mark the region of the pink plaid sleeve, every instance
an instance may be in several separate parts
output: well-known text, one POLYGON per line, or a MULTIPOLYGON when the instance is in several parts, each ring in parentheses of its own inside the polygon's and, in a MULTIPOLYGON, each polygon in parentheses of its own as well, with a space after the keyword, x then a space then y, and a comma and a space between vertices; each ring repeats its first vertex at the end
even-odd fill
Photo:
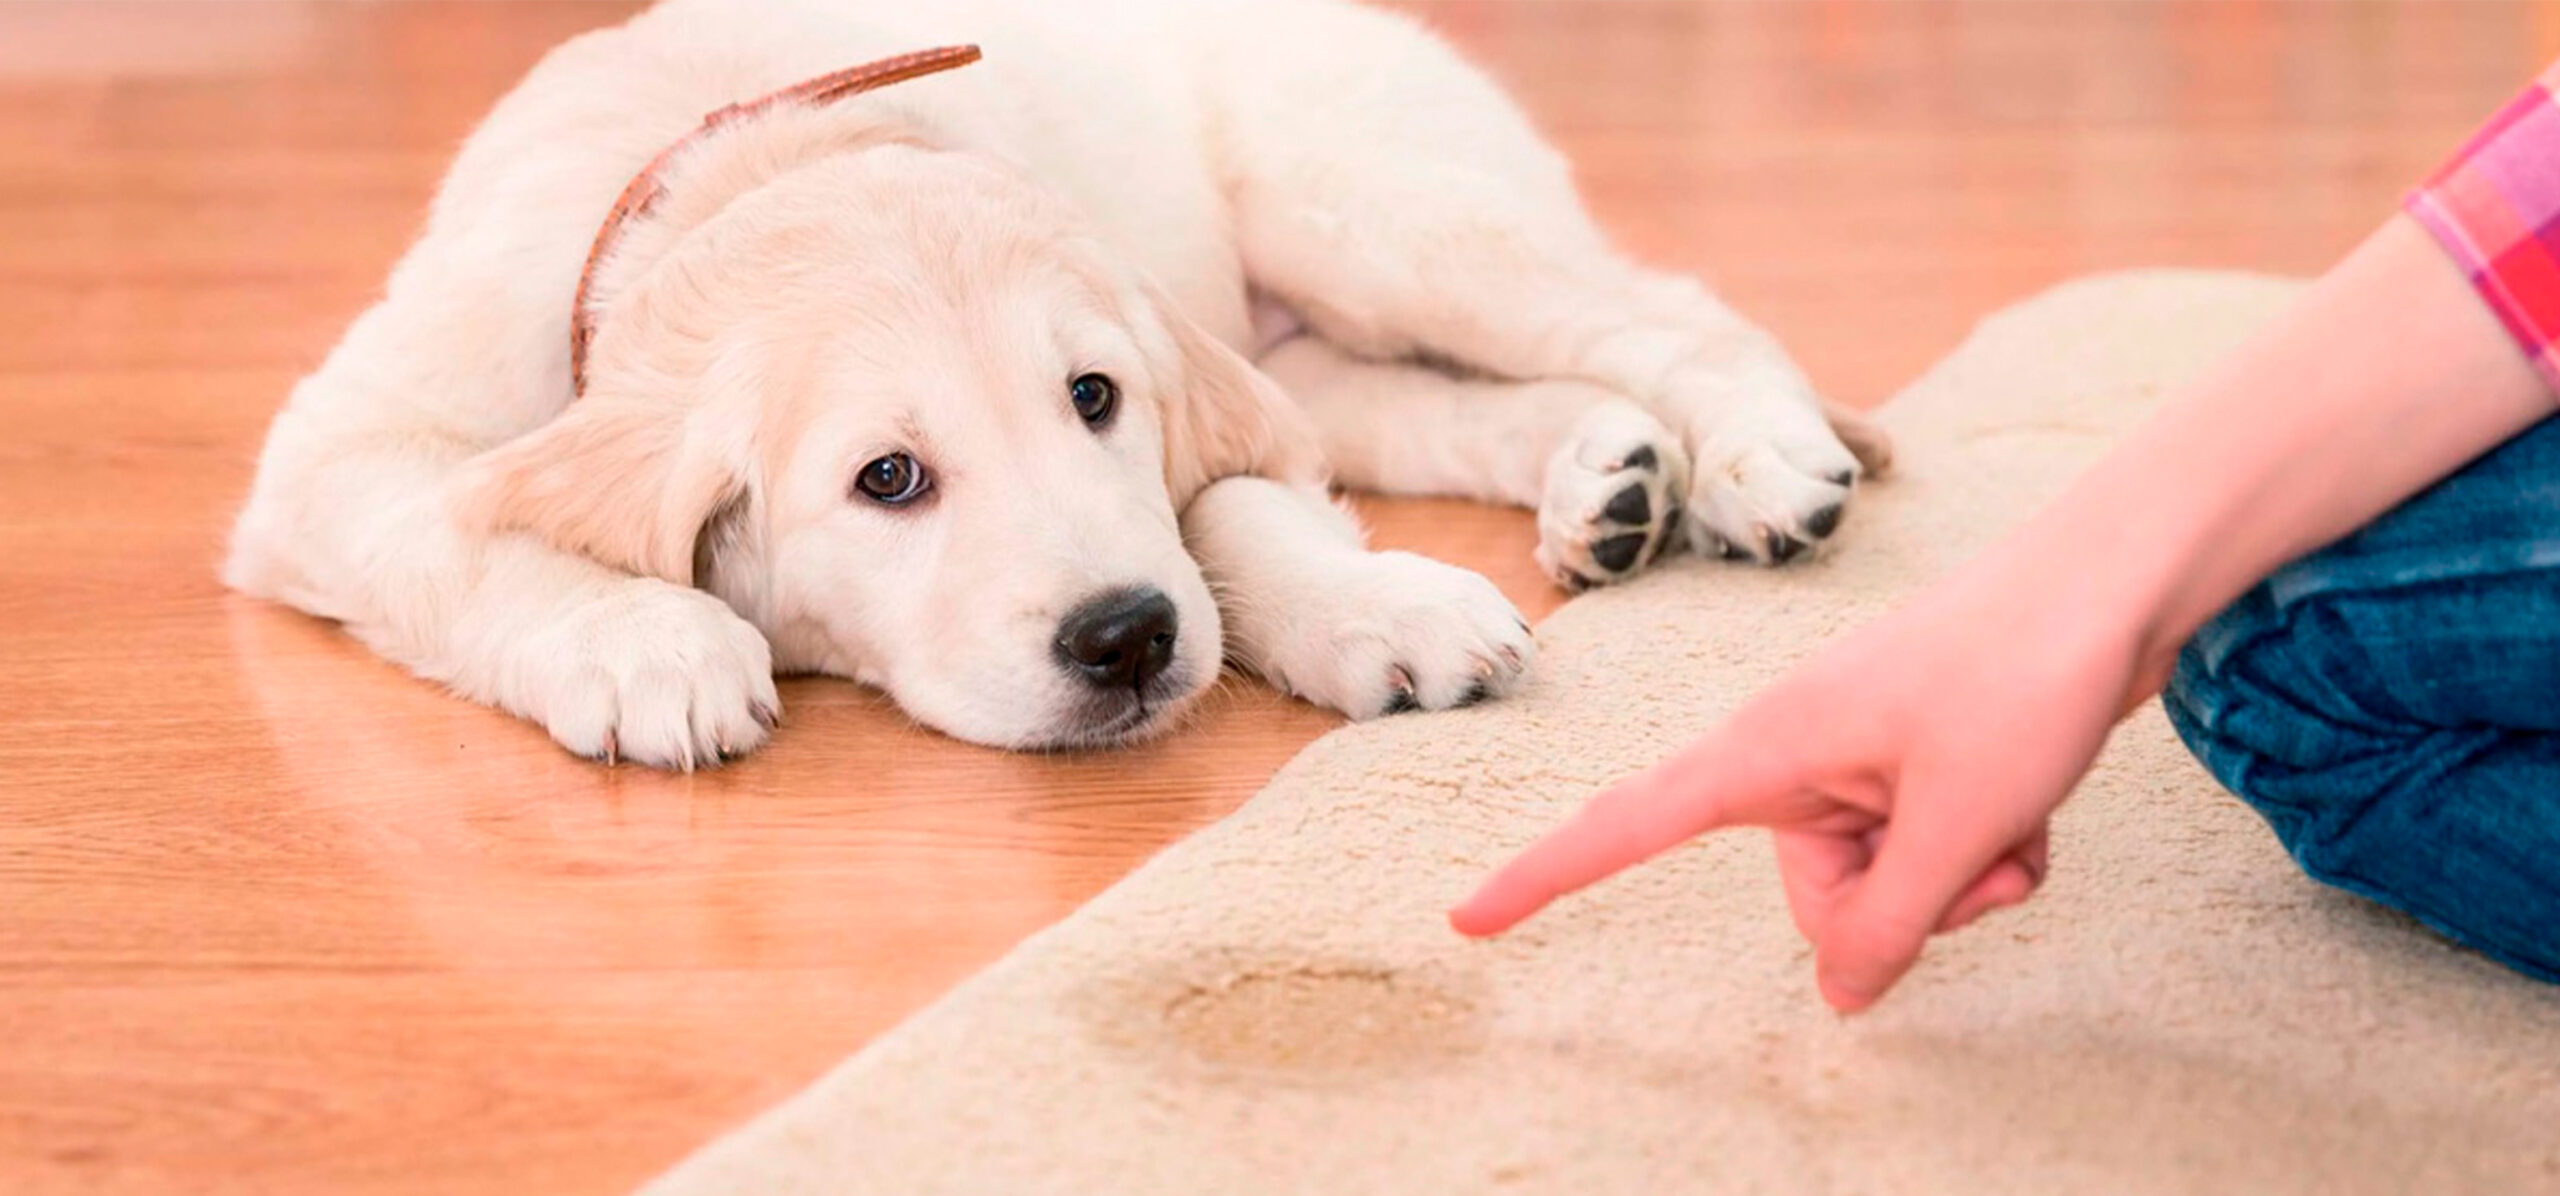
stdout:
POLYGON ((2555 63, 2479 130, 2455 156, 2407 197, 2404 206, 2453 256, 2549 384, 2560 392, 2560 98, 2560 63, 2555 63))

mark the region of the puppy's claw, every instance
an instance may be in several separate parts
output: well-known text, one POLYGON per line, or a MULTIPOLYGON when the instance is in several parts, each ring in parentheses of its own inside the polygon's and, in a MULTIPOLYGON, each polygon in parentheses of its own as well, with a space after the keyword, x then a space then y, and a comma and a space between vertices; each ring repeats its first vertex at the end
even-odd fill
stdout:
POLYGON ((1390 678, 1391 693, 1383 713, 1389 715, 1404 713, 1419 709, 1420 705, 1416 691, 1416 683, 1410 671, 1401 664, 1391 667, 1390 678))
POLYGON ((618 739, 616 733, 611 730, 606 730, 602 755, 603 762, 609 767, 618 766, 618 739))

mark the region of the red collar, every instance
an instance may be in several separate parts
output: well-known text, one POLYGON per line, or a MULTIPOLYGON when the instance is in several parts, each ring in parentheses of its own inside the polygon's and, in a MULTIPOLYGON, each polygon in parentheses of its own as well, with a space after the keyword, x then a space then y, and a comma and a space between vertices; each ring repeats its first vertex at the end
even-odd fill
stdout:
POLYGON ((824 105, 877 88, 969 64, 981 58, 978 46, 965 45, 933 49, 892 57, 811 79, 749 101, 728 105, 707 115, 699 126, 652 158, 620 193, 593 242, 582 269, 574 297, 570 339, 573 395, 584 391, 587 349, 595 331, 595 314, 590 308, 590 293, 597 270, 629 220, 644 214, 665 193, 660 171, 679 152, 716 129, 785 104, 824 105))

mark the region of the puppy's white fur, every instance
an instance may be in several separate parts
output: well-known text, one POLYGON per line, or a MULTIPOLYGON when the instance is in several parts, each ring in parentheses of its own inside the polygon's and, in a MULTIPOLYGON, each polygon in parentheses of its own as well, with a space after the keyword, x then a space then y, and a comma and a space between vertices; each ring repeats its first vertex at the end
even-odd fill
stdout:
POLYGON ((1684 524, 1693 542, 1770 559, 1821 536, 1861 467, 1776 344, 1689 281, 1642 272, 1609 250, 1576 201, 1564 165, 1495 88, 1411 23, 1337 1, 672 0, 621 27, 574 39, 548 56, 469 139, 387 291, 276 418, 226 569, 230 584, 342 622, 376 650, 475 699, 536 719, 570 750, 685 768, 760 744, 776 710, 774 670, 828 672, 881 686, 919 719, 963 738, 1017 747, 1112 741, 1163 726, 1231 656, 1298 693, 1357 716, 1476 700, 1514 686, 1534 649, 1511 607, 1480 577, 1403 554, 1372 554, 1324 493, 1327 450, 1350 484, 1541 505, 1541 562, 1577 584, 1633 574, 1684 524), (565 332, 580 264, 605 210, 635 170, 714 108, 877 57, 965 41, 984 45, 986 62, 822 108, 783 108, 722 128, 669 163, 665 194, 601 265, 587 393, 571 401, 565 332), (1123 692, 1076 678, 1057 661, 1060 620, 1088 597, 1131 586, 1164 592, 1180 628, 1163 674, 1123 692), (850 487, 864 463, 898 452, 924 463, 933 486, 917 503, 887 508, 850 487), (1066 388, 1085 372, 1111 377, 1123 403, 1099 431, 1076 416, 1066 388), (1255 319, 1277 309, 1305 333, 1266 355, 1298 400, 1242 355, 1266 347, 1255 319))

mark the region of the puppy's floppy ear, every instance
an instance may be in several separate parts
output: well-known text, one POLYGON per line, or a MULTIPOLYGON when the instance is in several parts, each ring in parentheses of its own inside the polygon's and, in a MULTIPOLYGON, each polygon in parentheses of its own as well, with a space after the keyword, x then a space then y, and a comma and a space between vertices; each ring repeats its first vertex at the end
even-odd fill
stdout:
POLYGON ((682 404, 628 400, 593 392, 575 401, 550 423, 468 461, 457 478, 453 498, 462 526, 483 532, 526 531, 555 547, 637 574, 688 586, 696 582, 696 550, 708 526, 745 493, 744 481, 699 434, 689 431, 687 409, 682 404))
POLYGON ((1161 296, 1154 296, 1163 323, 1170 333, 1176 365, 1171 386, 1161 388, 1166 481, 1177 511, 1210 482, 1230 476, 1249 475, 1321 486, 1329 477, 1318 438, 1306 415, 1267 374, 1176 312, 1161 296))

